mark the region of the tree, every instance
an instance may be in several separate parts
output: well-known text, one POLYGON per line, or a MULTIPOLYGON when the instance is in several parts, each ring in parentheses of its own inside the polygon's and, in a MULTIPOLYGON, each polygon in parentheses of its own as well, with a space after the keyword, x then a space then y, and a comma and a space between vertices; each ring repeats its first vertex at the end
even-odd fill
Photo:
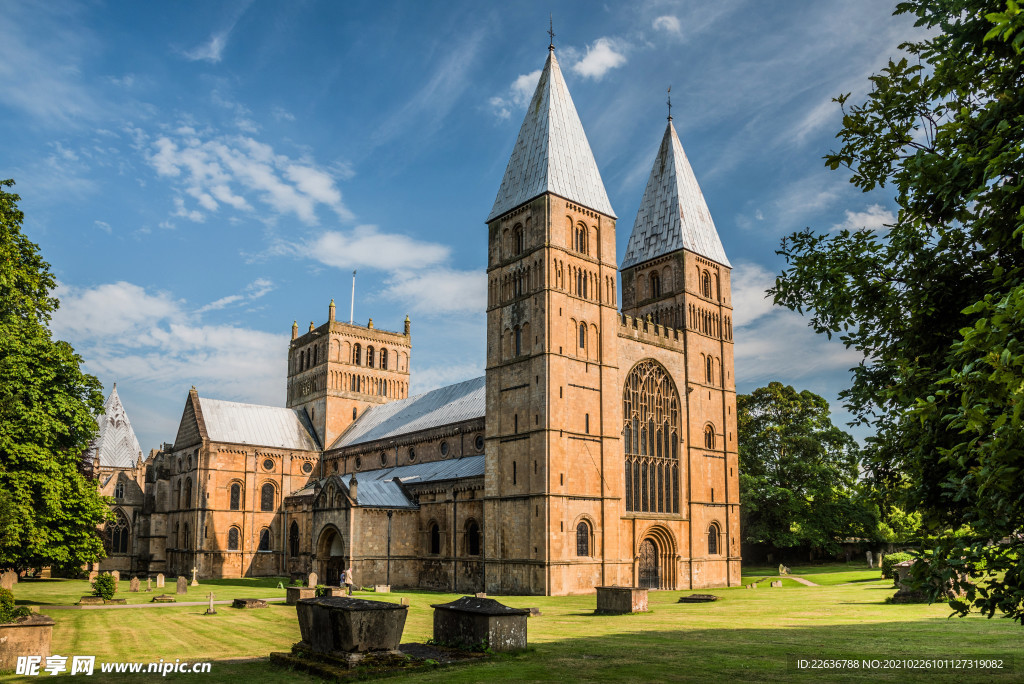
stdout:
POLYGON ((0 489, 7 494, 0 537, 0 567, 25 567, 78 565, 96 560, 104 551, 96 527, 106 519, 107 507, 94 482, 85 478, 79 470, 81 456, 97 432, 94 416, 103 410, 99 381, 79 369, 81 360, 68 343, 52 340, 47 325, 59 302, 48 294, 56 284, 36 246, 20 232, 24 216, 17 206, 20 197, 3 189, 14 185, 11 179, 0 181, 0 489))
POLYGON ((869 535, 877 524, 872 505, 861 499, 856 488, 859 454, 855 439, 832 424, 827 400, 806 390, 800 392, 777 381, 748 394, 737 396, 740 475, 740 497, 743 513, 743 533, 746 541, 784 548, 808 546, 827 552, 836 552, 843 537, 869 535))
POLYGON ((894 61, 871 78, 872 90, 863 104, 848 107, 848 94, 837 98, 844 111, 839 150, 825 156, 828 167, 850 169, 851 182, 865 191, 891 186, 900 211, 886 231, 797 232, 783 240, 780 252, 788 263, 771 291, 777 303, 811 315, 812 327, 865 354, 842 398, 860 423, 873 425, 878 435, 868 442, 870 476, 903 510, 921 512, 923 532, 931 537, 930 562, 916 564, 914 573, 938 600, 943 581, 951 580, 968 594, 950 605, 962 615, 975 607, 990 616, 1000 610, 1021 621, 1024 616, 1024 575, 1018 560, 1024 550, 1024 439, 1021 416, 1024 405, 1024 191, 1024 15, 1013 0, 914 0, 898 4, 897 13, 913 14, 930 37, 901 46, 913 58, 894 61), (956 578, 966 570, 973 581, 967 585, 956 578), (969 538, 944 531, 970 529, 969 538))

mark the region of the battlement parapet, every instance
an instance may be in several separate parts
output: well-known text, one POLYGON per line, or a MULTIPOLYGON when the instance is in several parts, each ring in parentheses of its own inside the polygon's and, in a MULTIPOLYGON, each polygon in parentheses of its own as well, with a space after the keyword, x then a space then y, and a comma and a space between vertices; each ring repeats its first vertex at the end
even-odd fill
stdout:
POLYGON ((684 347, 684 332, 678 329, 658 324, 641 317, 636 317, 623 313, 620 318, 619 336, 633 339, 675 349, 682 351, 684 347))

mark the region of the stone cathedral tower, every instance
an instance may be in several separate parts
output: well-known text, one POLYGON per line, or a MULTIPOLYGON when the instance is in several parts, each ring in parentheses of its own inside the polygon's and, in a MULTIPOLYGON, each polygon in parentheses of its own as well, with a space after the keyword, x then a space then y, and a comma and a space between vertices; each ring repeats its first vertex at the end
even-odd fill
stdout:
POLYGON ((581 573, 592 584, 616 581, 623 559, 617 537, 622 472, 618 433, 619 419, 616 289, 615 217, 581 123, 551 47, 487 223, 489 234, 486 390, 487 436, 485 492, 486 588, 493 592, 556 594, 574 591, 581 573), (574 521, 585 517, 597 534, 593 547, 601 552, 581 559, 575 553, 574 521))

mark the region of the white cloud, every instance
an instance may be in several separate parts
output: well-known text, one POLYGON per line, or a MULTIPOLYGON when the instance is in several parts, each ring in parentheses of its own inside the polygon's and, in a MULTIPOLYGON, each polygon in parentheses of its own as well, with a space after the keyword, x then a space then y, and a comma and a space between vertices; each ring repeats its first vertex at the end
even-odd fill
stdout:
POLYGON ((386 296, 404 302, 417 312, 434 314, 451 313, 471 313, 483 311, 486 306, 487 283, 485 273, 481 271, 464 271, 439 268, 422 271, 414 274, 398 274, 391 279, 385 291, 386 296))
POLYGON ((774 308, 771 298, 766 296, 765 291, 774 285, 775 275, 759 264, 749 263, 738 263, 731 272, 731 284, 732 302, 734 313, 733 322, 735 328, 742 327, 771 312, 774 308))
POLYGON ((326 231, 314 240, 298 248, 281 244, 276 251, 311 256, 323 264, 345 270, 352 268, 369 267, 384 270, 398 270, 419 269, 433 266, 449 257, 450 250, 447 246, 418 240, 402 234, 380 232, 375 225, 362 225, 347 233, 336 231, 326 231))
POLYGON ((857 212, 845 210, 845 219, 842 223, 834 225, 831 230, 836 231, 846 229, 851 231, 864 229, 871 230, 883 230, 896 222, 896 217, 893 212, 878 204, 872 204, 863 211, 857 212))
POLYGON ((412 394, 419 394, 484 375, 484 368, 480 365, 468 363, 454 365, 448 364, 416 370, 412 377, 412 394))
POLYGON ((292 113, 280 106, 276 106, 271 109, 271 114, 276 121, 295 121, 296 117, 292 113))
POLYGON ((219 63, 222 59, 223 50, 226 46, 230 31, 230 29, 212 34, 209 40, 189 50, 183 51, 182 55, 191 61, 206 61, 212 63, 219 63))
POLYGON ((503 96, 492 97, 489 102, 499 119, 506 119, 510 117, 512 110, 525 108, 529 103, 536 89, 542 70, 539 69, 529 73, 519 75, 513 82, 503 96))
POLYGON ((626 59, 619 42, 607 37, 603 37, 596 40, 592 45, 588 46, 586 54, 581 60, 572 66, 573 71, 584 77, 599 80, 610 70, 626 63, 626 59))
POLYGON ((679 19, 676 17, 671 15, 659 16, 654 20, 652 25, 655 30, 662 30, 677 35, 681 35, 681 25, 679 19))
POLYGON ((241 294, 228 295, 203 306, 196 310, 196 314, 201 314, 210 311, 223 309, 233 304, 240 302, 248 302, 262 297, 274 289, 274 283, 267 279, 260 278, 254 281, 247 286, 241 294))
POLYGON ((106 222, 98 220, 95 220, 94 223, 96 226, 108 234, 112 234, 112 229, 110 225, 106 222))
MULTIPOLYGON (((277 152, 269 145, 247 136, 203 134, 188 126, 182 126, 149 142, 143 133, 139 133, 149 163, 160 176, 174 180, 178 189, 195 200, 199 207, 187 207, 183 198, 176 198, 174 216, 180 216, 196 222, 203 221, 206 213, 215 212, 225 205, 242 212, 255 213, 253 203, 259 201, 279 214, 293 214, 306 224, 318 224, 317 209, 321 205, 330 209, 343 220, 354 218, 343 201, 332 171, 316 165, 311 159, 295 159, 277 152)), ((352 173, 346 165, 339 165, 339 173, 352 173)))

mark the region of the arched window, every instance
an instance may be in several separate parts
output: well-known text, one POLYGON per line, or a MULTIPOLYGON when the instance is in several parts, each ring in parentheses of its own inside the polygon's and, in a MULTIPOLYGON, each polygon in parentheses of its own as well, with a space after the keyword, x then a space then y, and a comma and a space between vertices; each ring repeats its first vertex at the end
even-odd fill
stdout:
POLYGON ((514 342, 515 356, 521 355, 522 351, 522 331, 520 327, 516 325, 514 332, 514 342))
POLYGON ((374 367, 374 347, 368 345, 366 355, 366 363, 367 367, 372 368, 374 367))
POLYGON ((191 507, 192 503, 192 483, 191 478, 186 478, 184 488, 184 507, 186 508, 191 507))
POLYGON ((631 370, 624 383, 623 407, 624 424, 623 429, 626 511, 679 513, 679 475, 678 452, 680 424, 680 403, 674 383, 663 367, 652 360, 643 360, 631 370))
POLYGON ((185 523, 183 527, 183 535, 179 548, 187 549, 191 546, 190 529, 189 524, 185 523))
POLYGON ((260 511, 273 511, 275 506, 275 490, 274 485, 270 483, 265 483, 261 489, 260 511))
POLYGON ((242 488, 240 484, 236 482, 231 484, 230 489, 229 506, 230 510, 239 510, 240 508, 242 488))
POLYGON ((579 347, 581 350, 586 348, 586 336, 587 328, 585 323, 580 323, 579 328, 579 347))
POLYGON ((706 358, 706 380, 708 384, 714 384, 714 362, 712 356, 708 355, 706 358))
POLYGON ((297 522, 293 521, 291 524, 289 532, 289 546, 290 556, 295 557, 299 555, 299 528, 297 522))
POLYGON ((587 253, 587 233, 586 226, 581 223, 577 225, 576 234, 576 242, 575 247, 578 252, 585 254, 587 253))
POLYGON ((123 499, 125 490, 124 483, 120 481, 118 481, 115 486, 114 495, 115 499, 123 499))
POLYGON ((313 365, 317 365, 318 361, 318 347, 314 345, 313 352, 313 365))
POLYGON ((107 523, 104 540, 108 555, 125 554, 129 553, 130 543, 130 523, 122 510, 118 509, 115 512, 115 519, 107 523))
POLYGON ((590 556, 590 526, 586 521, 582 521, 577 525, 576 532, 576 547, 577 545, 576 555, 582 557, 590 556))
POLYGON ((429 534, 430 554, 435 555, 439 555, 441 552, 441 539, 440 530, 438 524, 432 523, 429 529, 429 534))
POLYGON ((480 530, 479 526, 475 520, 471 519, 466 523, 466 544, 465 546, 467 555, 480 555, 481 541, 480 536, 480 530))
POLYGON ((260 531, 258 551, 271 551, 271 534, 269 528, 264 528, 260 531))
POLYGON ((523 230, 521 225, 517 225, 513 230, 512 243, 512 250, 514 255, 518 255, 524 251, 524 239, 523 230))
POLYGON ((708 449, 715 449, 715 436, 714 427, 708 423, 704 430, 704 437, 705 447, 708 449))
POLYGON ((711 282, 710 274, 706 271, 703 271, 701 278, 701 289, 702 293, 705 297, 710 299, 712 295, 711 282))
POLYGON ((175 548, 180 548, 181 539, 180 534, 180 524, 175 522, 174 535, 174 542, 175 548))
POLYGON ((708 533, 708 555, 715 555, 719 554, 720 542, 719 538, 720 534, 717 523, 713 523, 709 526, 708 533))
POLYGON ((354 365, 361 365, 361 345, 357 343, 353 348, 353 357, 352 361, 354 365))
POLYGON ((651 297, 659 297, 661 293, 660 279, 657 273, 652 273, 650 277, 650 281, 651 297))
POLYGON ((384 370, 388 369, 388 349, 381 349, 380 354, 380 368, 384 370))
POLYGON ((238 551, 240 544, 240 532, 238 527, 232 526, 228 532, 227 550, 232 551, 238 551))

